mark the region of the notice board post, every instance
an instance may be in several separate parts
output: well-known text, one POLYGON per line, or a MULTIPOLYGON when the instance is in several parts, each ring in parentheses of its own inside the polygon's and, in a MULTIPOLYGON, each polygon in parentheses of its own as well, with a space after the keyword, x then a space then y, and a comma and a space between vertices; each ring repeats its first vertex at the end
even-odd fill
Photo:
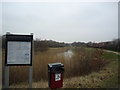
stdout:
MULTIPOLYGON (((29 88, 32 88, 32 78, 33 74, 32 76, 33 69, 32 64, 29 68, 29 88)), ((34 48, 33 50, 34 46, 34 42, 32 40, 32 48, 33 52, 32 50, 32 55, 34 55, 34 48)), ((33 35, 33 33, 30 34, 33 35)), ((32 58, 33 60, 33 57, 32 58)))
POLYGON ((32 61, 33 55, 32 57, 33 51, 33 34, 29 35, 22 35, 12 34, 8 33, 10 34, 6 34, 6 43, 5 58, 5 80, 4 78, 5 82, 5 88, 8 88, 9 86, 9 66, 29 66, 29 88, 32 88, 32 61))
POLYGON ((4 88, 9 88, 9 66, 4 66, 4 71, 5 69, 4 74, 5 75, 4 78, 5 78, 4 81, 4 88))
MULTIPOLYGON (((4 88, 9 88, 9 66, 6 66, 5 64, 4 69, 4 76, 5 74, 4 79, 4 88)), ((10 33, 11 32, 7 32, 6 35, 9 35, 10 33)), ((7 46, 7 45, 6 44, 6 46, 7 46)))

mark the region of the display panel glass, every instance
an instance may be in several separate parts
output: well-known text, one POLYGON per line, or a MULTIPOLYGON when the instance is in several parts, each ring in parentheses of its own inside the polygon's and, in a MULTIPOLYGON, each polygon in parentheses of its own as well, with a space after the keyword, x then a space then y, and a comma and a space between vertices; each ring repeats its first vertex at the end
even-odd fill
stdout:
POLYGON ((19 41, 8 41, 7 48, 7 64, 30 64, 31 62, 31 42, 27 42, 23 41, 25 42, 21 41, 23 42, 19 41))

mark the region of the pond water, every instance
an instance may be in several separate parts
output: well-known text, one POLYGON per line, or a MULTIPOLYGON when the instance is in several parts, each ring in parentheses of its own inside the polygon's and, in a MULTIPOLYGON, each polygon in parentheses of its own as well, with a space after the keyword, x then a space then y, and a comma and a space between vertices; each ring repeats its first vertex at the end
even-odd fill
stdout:
POLYGON ((72 50, 68 50, 68 51, 61 53, 57 54, 57 56, 63 56, 68 59, 72 57, 73 55, 73 51, 72 50))

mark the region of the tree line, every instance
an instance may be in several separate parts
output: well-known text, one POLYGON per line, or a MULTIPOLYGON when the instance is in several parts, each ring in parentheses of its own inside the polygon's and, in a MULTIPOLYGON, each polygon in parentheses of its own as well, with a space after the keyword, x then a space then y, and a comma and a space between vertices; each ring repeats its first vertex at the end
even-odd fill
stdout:
MULTIPOLYGON (((35 39, 34 41, 33 39, 34 45, 34 50, 37 51, 45 51, 49 49, 50 48, 57 48, 71 46, 75 47, 80 46, 85 47, 100 48, 109 50, 116 51, 120 52, 120 39, 115 39, 111 41, 97 43, 91 42, 86 43, 84 42, 77 42, 69 43, 59 42, 51 40, 47 40, 35 39)), ((2 43, 2 48, 5 49, 5 35, 1 36, 0 35, 0 39, 2 43)))
MULTIPOLYGON (((37 51, 45 51, 49 49, 47 48, 53 47, 51 48, 56 48, 69 46, 69 44, 62 42, 58 42, 50 40, 45 40, 35 39, 34 41, 33 39, 34 46, 34 50, 37 51)), ((0 37, 2 41, 2 48, 5 49, 6 45, 5 40, 5 38, 6 40, 5 35, 1 36, 0 37)))
POLYGON ((120 39, 115 39, 111 41, 102 42, 98 43, 94 43, 90 42, 86 44, 88 46, 86 47, 99 48, 108 50, 120 52, 120 39))

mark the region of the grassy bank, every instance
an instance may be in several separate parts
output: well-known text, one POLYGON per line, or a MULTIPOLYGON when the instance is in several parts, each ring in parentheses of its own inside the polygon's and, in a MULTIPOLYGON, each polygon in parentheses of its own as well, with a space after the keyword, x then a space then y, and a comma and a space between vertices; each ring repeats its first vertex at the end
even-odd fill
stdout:
MULTIPOLYGON (((109 61, 111 62, 108 64, 99 71, 97 72, 92 72, 91 74, 79 77, 75 77, 70 79, 66 79, 65 82, 65 87, 74 88, 110 88, 114 87, 114 88, 118 86, 118 62, 117 55, 113 54, 112 55, 114 56, 109 59, 113 61, 109 61), (114 55, 115 56, 117 57, 115 59, 114 55), (113 59, 114 58, 114 61, 113 59)), ((107 53, 107 52, 103 55, 106 59, 107 57, 107 55, 112 53, 107 53)))
MULTIPOLYGON (((94 71, 98 71, 107 63, 101 58, 102 52, 101 50, 94 50, 94 52, 92 51, 89 52, 83 48, 79 47, 73 48, 67 47, 65 48, 51 48, 47 51, 43 52, 35 52, 34 56, 33 67, 33 81, 38 82, 36 81, 44 80, 48 80, 48 69, 47 64, 50 63, 60 62, 64 64, 65 68, 65 70, 64 77, 66 78, 77 77, 75 76, 85 75, 90 73, 94 71), (71 58, 65 58, 64 54, 60 55, 57 54, 62 53, 70 49, 72 49, 74 54, 73 55, 71 58)), ((26 82, 28 82, 28 67, 24 66, 12 66, 14 67, 10 67, 10 84, 26 82), (22 76, 22 80, 21 78, 22 76)))
MULTIPOLYGON (((118 55, 111 53, 106 52, 103 54, 103 58, 107 60, 109 59, 110 60, 109 64, 108 64, 101 69, 101 70, 97 72, 93 72, 87 75, 78 76, 64 79, 64 83, 63 88, 113 88, 111 87, 117 88, 118 84, 118 55), (108 55, 112 55, 114 57, 109 58, 108 55)), ((34 82, 33 83, 33 88, 48 88, 48 82, 44 80, 40 80, 42 81, 34 82)), ((21 84, 17 85, 12 85, 11 88, 17 88, 19 87, 26 88, 29 86, 26 84, 21 84)))
MULTIPOLYGON (((36 52, 34 53, 33 70, 33 88, 47 88, 48 86, 48 77, 47 64, 50 63, 59 62, 63 63, 65 67, 64 78, 64 88, 79 88, 84 87, 82 88, 100 87, 112 87, 116 85, 118 80, 117 76, 118 74, 118 57, 116 54, 109 52, 105 52, 101 50, 97 49, 87 48, 79 48, 81 47, 72 48, 74 55, 70 58, 65 58, 65 56, 63 55, 59 56, 56 54, 63 53, 71 48, 70 47, 68 48, 51 48, 47 51, 43 52, 36 52), (110 83, 111 81, 111 85, 110 83)), ((28 67, 22 66, 24 67, 18 67, 14 66, 16 67, 10 67, 10 81, 11 85, 10 87, 25 87, 29 86, 25 83, 28 83, 28 67), (22 80, 21 78, 22 76, 22 80)))

